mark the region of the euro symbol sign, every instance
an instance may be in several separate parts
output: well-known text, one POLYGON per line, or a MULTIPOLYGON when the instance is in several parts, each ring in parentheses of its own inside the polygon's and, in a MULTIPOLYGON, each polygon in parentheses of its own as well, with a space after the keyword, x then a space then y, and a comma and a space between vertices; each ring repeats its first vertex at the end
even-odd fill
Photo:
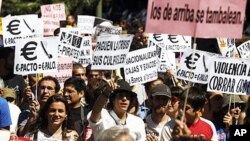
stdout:
POLYGON ((36 57, 38 56, 34 55, 35 50, 37 46, 37 42, 32 41, 30 42, 29 42, 26 44, 25 45, 21 50, 22 52, 21 54, 26 60, 31 61, 32 61, 38 58, 36 57))
POLYGON ((162 36, 161 38, 161 34, 153 34, 153 37, 157 42, 162 41, 163 41, 162 36))
POLYGON ((8 31, 13 35, 18 35, 22 32, 20 31, 18 31, 18 29, 20 22, 19 20, 12 20, 7 27, 7 31, 8 31))
POLYGON ((168 39, 173 43, 178 43, 178 40, 176 38, 177 35, 168 35, 168 39))
POLYGON ((195 66, 196 60, 197 62, 200 57, 201 56, 197 53, 196 52, 193 57, 192 56, 194 54, 190 54, 188 57, 184 58, 186 59, 185 62, 188 69, 193 69, 191 70, 196 69, 196 64, 195 66), (192 59, 194 57, 193 61, 192 59))

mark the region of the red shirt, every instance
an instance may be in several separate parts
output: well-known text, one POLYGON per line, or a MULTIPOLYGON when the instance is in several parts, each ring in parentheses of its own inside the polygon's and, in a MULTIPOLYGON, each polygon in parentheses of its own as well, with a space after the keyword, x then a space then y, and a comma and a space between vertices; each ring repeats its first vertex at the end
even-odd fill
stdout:
POLYGON ((211 140, 213 135, 213 131, 211 127, 208 123, 204 121, 199 118, 199 119, 196 123, 191 125, 189 128, 191 130, 191 134, 192 136, 196 136, 200 135, 198 136, 202 135, 206 137, 205 138, 208 140, 211 140))

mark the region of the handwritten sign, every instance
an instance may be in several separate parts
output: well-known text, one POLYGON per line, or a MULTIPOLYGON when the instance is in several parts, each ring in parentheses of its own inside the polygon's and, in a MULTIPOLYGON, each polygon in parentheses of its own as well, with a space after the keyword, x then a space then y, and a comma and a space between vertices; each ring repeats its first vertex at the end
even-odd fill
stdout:
POLYGON ((54 35, 54 30, 60 27, 60 20, 65 20, 66 18, 65 6, 64 3, 58 3, 56 4, 43 5, 39 8, 41 8, 42 17, 44 26, 44 35, 54 35))

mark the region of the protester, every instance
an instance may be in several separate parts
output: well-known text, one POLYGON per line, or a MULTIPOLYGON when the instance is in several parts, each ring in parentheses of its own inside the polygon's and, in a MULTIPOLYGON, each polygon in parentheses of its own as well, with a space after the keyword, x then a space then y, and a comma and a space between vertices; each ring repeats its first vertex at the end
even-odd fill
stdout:
MULTIPOLYGON (((189 88, 183 92, 180 98, 180 118, 183 118, 184 121, 187 126, 191 132, 191 136, 203 136, 207 140, 217 141, 218 140, 215 127, 214 126, 212 122, 201 117, 201 114, 204 107, 205 101, 205 94, 199 89, 195 87, 191 87, 189 88), (187 101, 186 105, 184 105, 184 103, 186 95, 187 95, 187 101), (185 106, 185 111, 183 111, 184 107, 185 106), (184 113, 184 118, 183 116, 184 113)), ((175 120, 170 120, 163 128, 161 136, 161 141, 170 140, 172 139, 172 132, 175 125, 175 120)))
POLYGON ((167 114, 167 108, 170 103, 171 97, 171 91, 169 87, 167 85, 163 84, 159 84, 152 88, 151 93, 149 99, 150 104, 151 102, 151 107, 152 111, 145 119, 147 136, 147 141, 159 140, 160 138, 162 129, 166 123, 170 121, 170 117, 167 114))
POLYGON ((183 89, 177 86, 172 87, 170 88, 171 90, 171 101, 167 106, 167 115, 174 119, 178 117, 179 115, 179 107, 180 97, 183 92, 183 89))
POLYGON ((70 116, 70 112, 69 107, 66 100, 65 100, 63 96, 56 94, 52 96, 47 100, 47 101, 39 112, 39 115, 35 123, 30 126, 29 131, 25 136, 31 138, 29 139, 38 140, 36 139, 43 140, 55 140, 59 141, 68 140, 77 140, 78 136, 77 132, 72 128, 70 123, 68 123, 67 117, 70 116))
POLYGON ((72 15, 68 15, 66 18, 66 23, 67 21, 66 26, 66 28, 70 28, 77 27, 77 24, 76 17, 72 15))
POLYGON ((70 77, 72 78, 68 78, 64 83, 63 95, 67 101, 67 102, 69 105, 71 113, 69 117, 68 115, 68 118, 72 125, 74 125, 74 126, 76 130, 79 135, 79 139, 77 140, 83 141, 84 135, 87 134, 83 132, 85 132, 85 129, 88 124, 87 119, 87 115, 91 109, 90 108, 87 103, 85 97, 89 96, 88 95, 87 89, 84 80, 74 77, 70 77))
POLYGON ((88 79, 97 78, 104 78, 104 72, 101 70, 90 70, 90 72, 88 78, 88 79))
POLYGON ((228 116, 229 119, 232 115, 232 121, 230 121, 229 126, 232 125, 236 125, 243 124, 244 118, 246 117, 241 117, 241 115, 244 111, 245 112, 246 103, 242 100, 241 99, 239 96, 240 95, 234 95, 226 94, 223 96, 224 102, 223 106, 222 104, 224 110, 225 116, 225 120, 228 116))
POLYGON ((30 105, 30 106, 29 110, 22 111, 19 117, 18 123, 19 125, 18 134, 19 136, 23 136, 27 131, 31 123, 33 123, 36 119, 41 106, 42 108, 43 106, 50 96, 51 96, 59 92, 60 88, 60 87, 59 83, 57 79, 51 76, 45 76, 47 77, 43 77, 38 83, 37 99, 35 96, 29 88, 25 92, 26 97, 32 99, 29 99, 30 105))
POLYGON ((0 130, 1 140, 6 141, 8 141, 10 137, 10 127, 12 123, 11 118, 10 112, 9 108, 8 103, 4 98, 0 97, 0 108, 1 106, 0 111, 0 130))
POLYGON ((133 136, 134 139, 140 141, 145 141, 146 138, 145 127, 143 120, 138 117, 131 114, 127 113, 132 101, 136 98, 136 93, 132 92, 130 87, 128 83, 124 80, 118 80, 117 83, 118 87, 111 94, 111 91, 108 91, 107 86, 105 86, 100 90, 100 94, 95 103, 93 107, 92 111, 88 120, 93 131, 95 139, 103 130, 105 130, 117 125, 127 127, 130 131, 133 136), (109 98, 108 110, 107 110, 103 108, 106 103, 109 98))
POLYGON ((20 108, 15 104, 16 96, 16 94, 14 90, 10 88, 4 88, 3 91, 3 98, 5 98, 8 102, 9 107, 11 116, 12 124, 10 127, 10 131, 11 133, 15 133, 16 135, 18 119, 19 115, 21 112, 20 108))
POLYGON ((80 64, 78 63, 74 63, 73 65, 72 76, 80 78, 85 81, 86 85, 87 85, 88 80, 87 75, 86 67, 84 67, 80 64))
POLYGON ((221 93, 211 92, 207 92, 206 95, 206 102, 204 108, 204 110, 202 114, 202 117, 211 121, 215 126, 218 138, 218 141, 226 141, 227 137, 226 125, 223 123, 223 119, 225 115, 225 114, 223 111, 223 107, 222 107, 224 102, 223 99, 223 94, 221 93))

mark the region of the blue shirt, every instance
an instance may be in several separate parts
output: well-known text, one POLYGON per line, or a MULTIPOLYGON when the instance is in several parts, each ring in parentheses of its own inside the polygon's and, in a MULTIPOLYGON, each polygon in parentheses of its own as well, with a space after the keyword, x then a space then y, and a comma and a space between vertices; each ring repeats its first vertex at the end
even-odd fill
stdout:
POLYGON ((4 98, 0 97, 0 128, 3 128, 11 125, 12 123, 11 119, 10 112, 9 108, 8 103, 4 98))

